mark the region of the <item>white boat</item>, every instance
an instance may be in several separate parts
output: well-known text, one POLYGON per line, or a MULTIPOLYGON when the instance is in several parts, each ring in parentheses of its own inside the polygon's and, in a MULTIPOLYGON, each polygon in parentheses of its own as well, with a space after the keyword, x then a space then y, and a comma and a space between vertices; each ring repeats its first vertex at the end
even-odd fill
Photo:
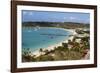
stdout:
POLYGON ((37 31, 39 29, 35 28, 34 27, 34 31, 37 31))

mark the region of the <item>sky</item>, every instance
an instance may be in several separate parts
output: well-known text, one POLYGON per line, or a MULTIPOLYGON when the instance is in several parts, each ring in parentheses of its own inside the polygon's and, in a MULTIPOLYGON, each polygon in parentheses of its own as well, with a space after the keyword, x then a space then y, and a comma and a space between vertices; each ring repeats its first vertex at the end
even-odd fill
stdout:
POLYGON ((84 13, 80 12, 82 13, 74 12, 61 12, 47 11, 41 11, 27 10, 22 10, 22 22, 31 22, 29 21, 34 22, 72 22, 85 23, 90 23, 90 14, 88 13, 84 13))

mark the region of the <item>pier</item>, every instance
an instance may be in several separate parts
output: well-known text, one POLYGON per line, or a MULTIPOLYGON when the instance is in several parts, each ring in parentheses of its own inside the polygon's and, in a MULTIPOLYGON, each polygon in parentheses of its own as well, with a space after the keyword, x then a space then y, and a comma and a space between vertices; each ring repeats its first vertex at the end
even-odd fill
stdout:
POLYGON ((43 33, 45 34, 41 34, 39 35, 44 35, 55 36, 67 36, 69 35, 61 34, 49 34, 43 33))

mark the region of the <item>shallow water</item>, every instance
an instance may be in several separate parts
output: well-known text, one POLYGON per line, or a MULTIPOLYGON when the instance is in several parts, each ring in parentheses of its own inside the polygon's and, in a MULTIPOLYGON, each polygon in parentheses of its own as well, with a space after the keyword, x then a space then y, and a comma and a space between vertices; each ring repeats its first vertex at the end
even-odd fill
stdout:
POLYGON ((36 51, 37 49, 44 48, 48 47, 63 41, 66 39, 68 39, 69 35, 73 34, 72 33, 68 31, 64 30, 61 28, 52 28, 54 27, 50 28, 46 27, 42 27, 40 28, 23 28, 22 31, 22 48, 30 48, 31 51, 36 51))

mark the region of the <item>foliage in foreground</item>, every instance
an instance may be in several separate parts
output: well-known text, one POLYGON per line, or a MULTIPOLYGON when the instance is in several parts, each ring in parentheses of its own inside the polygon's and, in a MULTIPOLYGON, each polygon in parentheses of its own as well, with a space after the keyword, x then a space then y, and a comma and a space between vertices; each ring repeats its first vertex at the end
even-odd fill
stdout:
POLYGON ((44 51, 41 47, 40 49, 41 50, 39 50, 41 54, 37 57, 38 56, 32 55, 31 56, 31 52, 30 49, 24 49, 22 56, 22 61, 25 62, 31 62, 46 61, 52 61, 67 60, 80 60, 84 57, 87 52, 86 53, 87 48, 89 51, 89 45, 90 47, 89 43, 88 39, 89 41, 89 37, 85 37, 81 38, 81 41, 79 43, 75 41, 76 37, 73 38, 75 39, 71 40, 73 41, 69 40, 68 43, 62 43, 62 46, 55 47, 54 50, 49 50, 51 51, 45 50, 44 51), (71 47, 72 48, 69 48, 69 44, 71 47), (42 54, 43 53, 45 54, 42 54))

